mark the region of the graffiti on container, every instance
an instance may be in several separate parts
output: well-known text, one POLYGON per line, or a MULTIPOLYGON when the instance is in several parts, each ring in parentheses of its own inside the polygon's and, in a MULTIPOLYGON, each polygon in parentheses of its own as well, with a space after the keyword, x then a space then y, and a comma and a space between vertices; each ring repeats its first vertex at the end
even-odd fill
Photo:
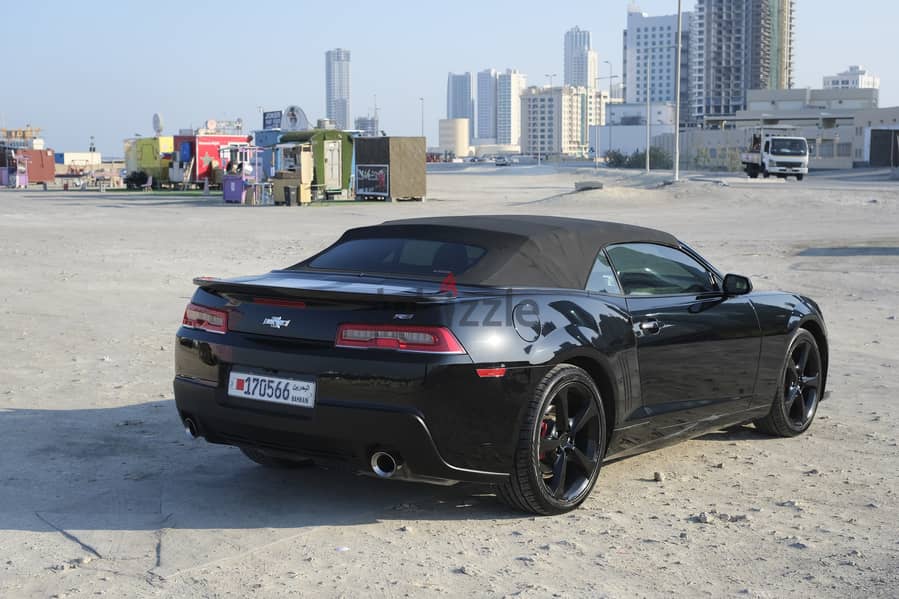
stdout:
POLYGON ((356 170, 356 194, 364 196, 389 196, 389 165, 357 165, 356 170))

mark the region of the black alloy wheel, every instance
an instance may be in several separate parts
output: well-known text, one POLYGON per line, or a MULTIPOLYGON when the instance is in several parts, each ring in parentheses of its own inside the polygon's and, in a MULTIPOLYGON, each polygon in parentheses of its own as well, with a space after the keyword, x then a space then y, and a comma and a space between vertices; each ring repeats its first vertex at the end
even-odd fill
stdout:
POLYGON ((552 369, 537 388, 525 422, 521 428, 513 472, 508 482, 500 486, 499 495, 508 503, 521 510, 546 515, 563 513, 574 509, 586 499, 597 479, 606 448, 606 433, 605 416, 599 392, 592 378, 583 370, 575 366, 564 364, 552 369))
POLYGON ((816 414, 823 385, 823 372, 821 354, 814 336, 804 329, 800 329, 796 334, 788 350, 783 370, 781 391, 775 400, 768 415, 755 423, 757 428, 772 435, 791 437, 802 433, 809 428, 816 414))

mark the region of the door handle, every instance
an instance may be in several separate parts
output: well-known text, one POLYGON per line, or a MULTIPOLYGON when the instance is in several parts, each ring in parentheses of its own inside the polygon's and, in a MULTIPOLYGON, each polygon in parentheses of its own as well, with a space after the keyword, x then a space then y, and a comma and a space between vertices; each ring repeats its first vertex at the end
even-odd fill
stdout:
POLYGON ((639 322, 639 328, 640 332, 644 335, 652 335, 659 334, 661 330, 661 325, 658 320, 653 319, 650 319, 639 322))

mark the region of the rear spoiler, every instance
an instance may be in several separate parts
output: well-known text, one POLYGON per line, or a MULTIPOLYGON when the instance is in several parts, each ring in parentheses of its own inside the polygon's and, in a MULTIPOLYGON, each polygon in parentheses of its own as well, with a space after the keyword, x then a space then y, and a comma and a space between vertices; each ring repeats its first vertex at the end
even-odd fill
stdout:
POLYGON ((344 301, 432 304, 446 303, 454 300, 456 296, 448 290, 441 291, 437 285, 415 290, 403 290, 397 287, 383 287, 374 292, 365 289, 374 285, 361 285, 334 281, 331 287, 306 288, 299 286, 264 284, 264 279, 260 278, 260 284, 207 277, 198 277, 193 279, 194 284, 206 291, 224 295, 231 294, 248 296, 319 300, 344 301))

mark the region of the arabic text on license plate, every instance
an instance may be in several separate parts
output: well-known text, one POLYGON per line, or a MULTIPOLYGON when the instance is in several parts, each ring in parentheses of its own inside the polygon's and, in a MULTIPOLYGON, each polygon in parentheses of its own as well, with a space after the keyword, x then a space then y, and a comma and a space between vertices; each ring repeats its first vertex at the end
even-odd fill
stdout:
POLYGON ((231 372, 229 381, 228 394, 232 396, 310 408, 314 406, 315 396, 315 385, 314 381, 277 378, 237 372, 231 372))

